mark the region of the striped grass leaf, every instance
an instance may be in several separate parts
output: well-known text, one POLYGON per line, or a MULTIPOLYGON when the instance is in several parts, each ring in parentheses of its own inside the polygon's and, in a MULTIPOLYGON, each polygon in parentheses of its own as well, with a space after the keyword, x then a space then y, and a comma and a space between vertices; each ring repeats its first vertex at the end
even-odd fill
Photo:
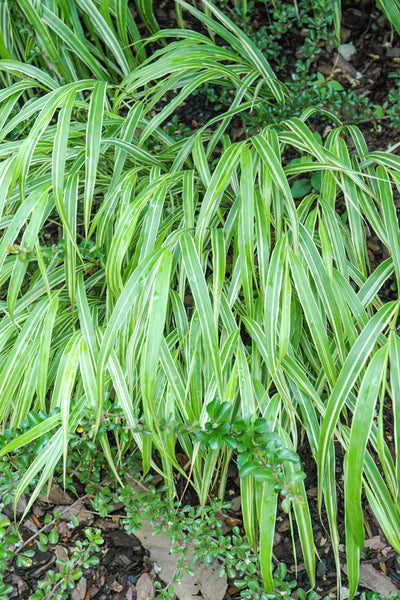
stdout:
POLYGON ((391 187, 387 172, 383 167, 378 166, 377 171, 379 191, 379 196, 382 209, 384 225, 386 230, 389 244, 389 248, 392 256, 394 268, 396 275, 398 290, 400 289, 400 242, 398 220, 391 187))
POLYGON ((139 266, 133 271, 117 301, 110 317, 99 349, 99 353, 97 361, 97 379, 98 401, 102 405, 104 396, 104 387, 105 369, 118 332, 124 325, 134 302, 140 291, 144 286, 148 286, 151 281, 152 272, 158 261, 165 251, 165 249, 157 249, 147 256, 139 266))
POLYGON ((132 62, 132 55, 129 48, 125 52, 120 43, 112 28, 96 6, 93 0, 77 0, 77 3, 90 20, 94 27, 98 37, 104 43, 105 47, 111 51, 115 60, 114 65, 124 76, 128 74, 135 65, 132 62))
POLYGON ((326 230, 328 236, 331 241, 333 257, 336 263, 338 269, 345 279, 349 280, 349 269, 345 246, 343 242, 344 234, 341 222, 339 217, 331 206, 321 197, 320 199, 321 209, 321 221, 323 219, 326 230))
MULTIPOLYGON (((315 586, 315 557, 316 553, 311 518, 304 481, 299 478, 290 485, 290 491, 293 495, 292 508, 295 515, 298 532, 303 554, 304 561, 311 586, 315 586)), ((290 437, 286 431, 280 428, 278 430, 287 448, 294 450, 290 437)), ((285 461, 284 464, 285 473, 289 476, 295 471, 295 466, 290 461, 285 461)))
POLYGON ((394 271, 393 259, 390 257, 381 263, 365 281, 360 288, 357 295, 364 308, 368 306, 378 299, 378 293, 386 281, 390 278, 394 271))
MULTIPOLYGON (((188 316, 186 312, 185 306, 180 294, 174 290, 170 290, 171 310, 174 317, 175 327, 174 333, 183 345, 189 330, 188 316)), ((181 270, 180 276, 183 272, 181 270)))
POLYGON ((25 14, 27 20, 35 33, 36 43, 48 57, 49 61, 52 65, 52 69, 59 79, 65 77, 66 73, 59 46, 55 42, 53 38, 46 27, 41 14, 40 5, 38 7, 40 11, 36 10, 35 2, 31 0, 20 0, 19 6, 25 14))
POLYGON ((170 284, 172 261, 172 254, 168 251, 163 253, 162 260, 156 266, 157 271, 155 277, 148 310, 148 320, 147 335, 141 360, 140 371, 141 387, 143 407, 145 417, 148 426, 152 429, 156 423, 157 418, 153 400, 160 353, 160 347, 163 334, 169 298, 168 291, 170 284))
POLYGON ((115 5, 115 15, 117 26, 117 30, 118 38, 121 42, 122 47, 128 49, 129 45, 137 54, 137 58, 141 61, 145 60, 146 54, 142 38, 138 29, 138 27, 133 17, 127 0, 116 0, 115 5), (128 35, 129 34, 132 43, 131 45, 128 35))
POLYGON ((69 3, 68 0, 56 0, 58 4, 49 4, 55 13, 59 14, 61 18, 63 18, 66 24, 73 29, 77 36, 81 41, 85 41, 85 33, 82 20, 80 17, 78 8, 75 3, 69 3))
POLYGON ((212 228, 212 246, 213 268, 213 284, 212 288, 213 304, 213 310, 215 326, 217 329, 220 316, 220 307, 222 291, 226 276, 226 254, 223 230, 219 228, 212 228))
MULTIPOLYGON (((400 366, 400 338, 394 330, 390 337, 389 348, 390 370, 390 377, 391 397, 393 409, 394 441, 396 452, 396 457, 400 456, 398 452, 400 443, 400 366)), ((400 462, 398 458, 396 458, 396 483, 397 487, 395 497, 397 506, 400 506, 400 462)))
MULTIPOLYGON (((157 193, 150 200, 142 227, 141 236, 139 242, 141 249, 140 248, 139 262, 152 251, 160 234, 160 228, 167 189, 167 185, 162 185, 157 193)), ((158 179, 159 169, 154 169, 155 179, 158 179)))
POLYGON ((270 593, 274 593, 274 582, 272 570, 272 563, 274 539, 274 535, 276 523, 276 516, 278 495, 274 488, 274 483, 266 481, 262 483, 258 501, 259 503, 259 520, 260 532, 259 547, 261 572, 266 591, 270 593))
POLYGON ((79 57, 79 60, 83 62, 87 68, 84 70, 80 69, 78 71, 80 78, 85 78, 89 76, 88 70, 98 79, 107 81, 108 75, 103 66, 96 57, 97 54, 96 49, 87 39, 82 40, 75 32, 72 28, 68 27, 69 26, 44 4, 42 10, 42 18, 43 22, 63 43, 63 45, 71 51, 75 57, 79 57))
POLYGON ((382 470, 387 487, 393 497, 396 497, 398 485, 396 481, 396 472, 393 458, 386 442, 385 443, 384 421, 383 417, 384 405, 384 397, 385 391, 383 387, 381 391, 380 396, 379 407, 376 421, 377 425, 372 427, 371 436, 371 441, 377 451, 382 470))
POLYGON ((241 399, 241 411, 243 419, 253 418, 256 413, 256 407, 254 398, 253 385, 252 379, 244 351, 240 343, 236 351, 238 374, 239 391, 241 399))
POLYGON ((278 326, 279 316, 281 307, 280 302, 281 293, 287 259, 287 240, 283 237, 277 243, 271 255, 268 273, 265 297, 264 302, 264 323, 266 343, 266 350, 268 358, 267 362, 271 375, 274 375, 279 363, 278 326))
MULTIPOLYGON (((32 103, 29 107, 32 115, 32 105, 35 104, 36 111, 40 106, 40 111, 27 136, 20 144, 14 167, 14 172, 12 185, 19 179, 22 192, 26 184, 26 177, 36 148, 42 135, 53 118, 55 112, 69 94, 71 90, 75 88, 75 84, 65 86, 47 94, 42 98, 40 98, 40 103, 32 103)), ((10 129, 11 125, 16 126, 21 120, 21 112, 8 125, 5 129, 10 129)), ((77 91, 78 90, 86 87, 86 83, 79 82, 76 86, 77 91)), ((4 129, 2 134, 5 135, 4 129)))
MULTIPOLYGON (((191 84, 199 76, 197 86, 204 80, 204 71, 209 72, 211 80, 215 80, 217 84, 226 86, 225 81, 229 81, 234 87, 241 87, 240 74, 248 72, 251 68, 248 64, 244 64, 237 55, 229 50, 205 43, 191 43, 187 39, 170 44, 164 53, 157 52, 142 65, 140 69, 132 72, 123 81, 123 88, 130 98, 133 94, 151 99, 150 108, 156 104, 169 89, 179 89, 191 84), (148 84, 156 81, 155 88, 153 83, 152 88, 148 88, 148 84), (139 92, 145 87, 146 92, 139 92)), ((124 93, 121 98, 125 97, 124 93)))
MULTIPOLYGON (((63 448, 62 443, 62 430, 58 429, 44 448, 41 453, 36 456, 21 478, 15 491, 14 506, 14 517, 16 520, 16 508, 18 500, 21 496, 28 485, 35 480, 38 481, 31 492, 29 500, 20 521, 22 521, 43 489, 45 484, 49 481, 61 457, 63 448), (41 473, 37 480, 36 476, 41 473)), ((71 412, 69 416, 69 432, 74 432, 79 424, 86 399, 84 397, 79 399, 71 412)), ((43 429, 47 429, 50 425, 45 422, 42 425, 43 429)), ((19 444, 20 438, 15 438, 15 444, 19 444)), ((52 426, 52 417, 48 417, 49 421, 52 426)))
POLYGON ((344 466, 345 486, 345 514, 346 536, 346 548, 350 589, 350 595, 352 598, 357 589, 359 573, 359 561, 365 538, 363 512, 361 500, 362 484, 362 476, 364 464, 364 455, 372 424, 378 393, 386 374, 388 351, 388 345, 380 349, 373 357, 366 370, 358 393, 356 406, 353 414, 350 437, 350 441, 346 455, 344 466))
MULTIPOLYGON (((14 506, 14 518, 16 521, 16 508, 18 500, 21 496, 27 487, 35 478, 41 472, 40 476, 36 480, 37 482, 35 487, 31 493, 27 505, 21 518, 21 522, 29 511, 34 502, 39 495, 47 481, 50 479, 59 460, 61 453, 59 450, 62 443, 62 430, 58 429, 41 453, 37 455, 33 461, 29 466, 21 478, 15 491, 14 506)), ((19 442, 19 437, 14 441, 19 442)))
MULTIPOLYGON (((144 107, 142 103, 138 102, 132 106, 122 124, 120 134, 118 139, 124 142, 128 142, 134 138, 137 129, 144 113, 144 107)), ((113 167, 114 168, 112 182, 111 180, 110 188, 112 189, 115 183, 119 181, 122 175, 124 166, 128 156, 127 152, 116 145, 115 152, 115 157, 113 167)))
POLYGON ((102 434, 100 441, 103 452, 103 454, 106 459, 111 471, 119 485, 123 487, 124 483, 120 476, 120 472, 115 463, 112 454, 110 444, 108 439, 107 434, 102 434))
MULTIPOLYGON (((340 317, 343 330, 346 336, 346 344, 348 347, 354 345, 359 333, 357 329, 357 325, 362 329, 368 321, 368 316, 362 304, 359 300, 351 285, 337 270, 332 271, 332 292, 339 301, 337 302, 340 312, 340 317)), ((340 364, 343 364, 347 353, 345 348, 340 356, 340 364)))
POLYGON ((388 490, 387 486, 374 460, 368 452, 365 454, 365 475, 364 488, 369 503, 381 526, 384 533, 392 547, 398 552, 400 551, 399 531, 400 529, 400 516, 399 509, 388 490))
MULTIPOLYGON (((44 283, 44 289, 47 294, 49 300, 51 301, 52 296, 51 291, 49 280, 47 273, 46 266, 43 257, 42 251, 38 240, 35 240, 34 247, 37 264, 41 277, 40 283, 44 283)), ((21 302, 29 299, 29 294, 26 294, 25 297, 21 298, 21 302)))
POLYGON ((340 43, 340 32, 342 16, 341 5, 341 0, 333 0, 333 4, 334 24, 338 46, 340 43))
POLYGON ((0 60, 0 70, 20 77, 26 77, 41 84, 45 89, 52 90, 56 90, 58 86, 57 82, 45 72, 33 65, 8 59, 0 60))
POLYGON ((337 517, 338 515, 338 505, 336 491, 335 472, 336 474, 336 458, 334 442, 331 440, 328 450, 328 467, 326 471, 325 478, 322 483, 325 507, 328 521, 330 534, 332 539, 332 546, 335 560, 336 570, 336 579, 339 587, 341 584, 341 557, 339 551, 340 538, 339 534, 337 517))
POLYGON ((91 226, 88 237, 91 238, 96 232, 96 240, 99 247, 104 247, 108 253, 114 234, 114 224, 127 207, 136 183, 136 176, 139 169, 134 169, 128 171, 118 182, 118 186, 114 185, 105 196, 95 215, 93 217, 91 226))
POLYGON ((365 157, 366 161, 365 166, 370 165, 371 162, 376 163, 384 167, 389 170, 393 170, 393 174, 398 173, 400 166, 400 157, 395 154, 387 152, 379 151, 375 151, 370 153, 365 157))
POLYGON ((5 2, 3 2, 0 7, 0 59, 10 59, 10 51, 12 51, 12 30, 8 4, 5 2))
MULTIPOLYGON (((319 252, 311 237, 303 226, 299 226, 301 250, 314 280, 320 297, 327 313, 334 332, 338 349, 344 357, 345 349, 344 339, 339 309, 333 293, 331 282, 326 267, 323 263, 319 252)), ((319 224, 320 232, 323 227, 323 220, 321 219, 319 224)), ((327 246, 331 249, 328 240, 326 240, 325 248, 327 246)))
POLYGON ((123 368, 114 351, 111 351, 108 368, 112 379, 118 403, 123 411, 129 427, 131 428, 131 434, 139 450, 142 450, 143 444, 143 439, 141 434, 135 431, 138 427, 137 419, 135 415, 136 403, 132 402, 132 397, 127 386, 126 379, 123 368))
POLYGON ((351 390, 368 358, 369 358, 379 335, 398 312, 398 302, 389 302, 380 309, 372 318, 362 331, 349 353, 338 376, 337 380, 328 401, 324 418, 322 422, 319 442, 317 466, 320 480, 322 479, 325 473, 329 440, 331 439, 341 411, 351 390))
POLYGON ((11 318, 13 318, 15 305, 23 284, 28 267, 31 261, 30 257, 33 253, 34 243, 42 227, 48 212, 48 206, 49 202, 47 191, 42 190, 37 199, 34 210, 32 211, 30 220, 26 225, 19 247, 18 258, 15 262, 7 293, 7 308, 11 318))
POLYGON ((0 456, 3 456, 32 442, 48 433, 54 429, 60 424, 61 418, 60 412, 48 417, 43 421, 33 426, 27 431, 12 440, 3 446, 0 450, 0 456))
POLYGON ((241 177, 240 181, 241 209, 239 217, 239 256, 241 275, 241 282, 248 316, 252 317, 254 300, 253 290, 254 252, 254 183, 252 155, 250 151, 247 147, 243 147, 241 155, 241 177))
POLYGON ((320 145, 316 138, 308 127, 299 118, 293 118, 285 121, 286 127, 280 132, 279 137, 280 140, 287 143, 294 148, 296 148, 302 153, 309 154, 317 159, 317 164, 328 162, 331 168, 351 179, 358 188, 364 191, 367 195, 371 195, 371 191, 362 178, 358 170, 344 160, 340 151, 342 141, 340 137, 341 128, 334 129, 328 136, 325 146, 320 145))
POLYGON ((153 0, 136 0, 136 6, 141 18, 150 32, 155 32, 159 30, 159 26, 153 11, 153 0))
POLYGON ((86 234, 89 229, 96 178, 98 162, 100 154, 100 148, 104 113, 106 98, 106 82, 97 82, 94 87, 91 95, 88 114, 86 130, 85 165, 85 181, 84 204, 84 221, 86 234))
MULTIPOLYGON (((269 365, 269 358, 266 340, 266 336, 259 325, 255 320, 242 316, 242 320, 249 334, 256 345, 257 349, 266 365, 269 365)), ((292 407, 293 409, 292 401, 284 374, 283 370, 279 367, 278 367, 273 374, 269 373, 268 376, 269 387, 273 383, 276 387, 281 397, 282 402, 289 408, 289 416, 293 421, 292 407)))
POLYGON ((200 323, 204 338, 204 342, 210 354, 219 395, 221 399, 223 390, 222 379, 222 375, 217 331, 214 324, 212 308, 208 291, 203 272, 193 239, 189 234, 185 233, 180 237, 180 244, 182 253, 182 257, 189 285, 191 289, 199 315, 200 323))
POLYGON ((9 416, 8 423, 11 429, 20 426, 22 422, 26 419, 31 408, 34 404, 34 396, 36 388, 35 379, 37 373, 35 363, 39 345, 39 340, 34 338, 27 343, 24 353, 20 360, 19 367, 19 371, 20 381, 11 392, 13 399, 13 409, 9 416))
POLYGON ((331 352, 329 339, 324 324, 322 315, 314 296, 310 288, 309 281, 305 270, 300 261, 294 253, 289 253, 289 259, 290 267, 294 284, 300 299, 310 333, 318 353, 319 360, 329 381, 332 386, 335 384, 337 376, 334 360, 331 352))
MULTIPOLYGON (((325 414, 325 407, 317 393, 309 381, 309 374, 305 372, 303 367, 288 356, 286 356, 283 363, 286 371, 291 381, 291 388, 295 397, 299 402, 299 408, 301 412, 301 419, 304 424, 305 431, 315 460, 317 457, 318 441, 320 430, 320 417, 325 414)), ((331 440, 328 450, 327 468, 324 481, 318 483, 322 489, 334 554, 337 571, 337 579, 339 585, 340 583, 340 574, 341 562, 339 554, 339 535, 337 525, 337 504, 335 488, 335 475, 336 464, 334 446, 331 440)), ((310 570, 314 575, 314 568, 310 570)))
POLYGON ((259 268, 260 293, 265 298, 267 277, 271 246, 271 216, 269 208, 268 197, 262 196, 258 189, 255 194, 255 218, 256 240, 257 257, 259 268))
POLYGON ((72 394, 77 374, 79 361, 80 349, 82 341, 82 334, 78 330, 69 340, 60 359, 60 367, 58 369, 51 400, 51 407, 60 409, 62 425, 63 469, 64 475, 64 486, 66 479, 66 471, 68 448, 70 406, 72 394))
POLYGON ((176 0, 180 5, 189 12, 204 23, 212 31, 224 38, 239 55, 243 55, 259 72, 265 82, 270 89, 273 96, 282 103, 285 99, 285 94, 284 87, 278 81, 268 62, 265 58, 262 53, 243 31, 238 28, 229 18, 212 3, 207 0, 202 0, 204 6, 210 10, 217 18, 220 23, 210 18, 193 7, 183 0, 176 0))
POLYGON ((298 223, 293 199, 289 184, 280 161, 277 156, 270 142, 264 137, 260 135, 253 136, 252 142, 260 159, 268 170, 273 180, 281 191, 286 203, 286 208, 289 219, 290 226, 293 237, 294 248, 297 249, 298 245, 298 223))
POLYGON ((36 384, 38 409, 44 411, 46 408, 46 396, 48 389, 48 374, 51 351, 51 343, 53 335, 54 326, 59 304, 59 294, 54 294, 51 298, 47 309, 47 313, 43 322, 43 326, 40 338, 40 345, 37 357, 37 371, 36 384))
POLYGON ((285 121, 284 123, 285 127, 281 134, 280 138, 283 140, 291 140, 291 145, 303 150, 305 153, 315 157, 318 163, 325 163, 328 157, 335 161, 337 156, 330 155, 327 151, 319 142, 317 138, 301 119, 295 117, 285 121), (294 135, 292 138, 287 135, 291 131, 294 135))
POLYGON ((291 330, 293 323, 291 318, 292 296, 292 286, 290 280, 289 268, 286 263, 286 268, 282 287, 281 306, 279 333, 279 349, 278 358, 279 364, 281 364, 289 348, 291 337, 291 330))
MULTIPOLYGON (((72 267, 72 259, 71 252, 73 251, 80 255, 76 242, 76 222, 73 218, 76 208, 78 185, 78 176, 68 180, 68 186, 65 185, 65 166, 67 155, 68 142, 72 109, 73 109, 75 101, 76 91, 72 88, 68 94, 59 113, 56 132, 54 138, 54 142, 52 158, 52 179, 54 200, 58 214, 62 222, 64 228, 69 259, 68 264, 72 267)), ((71 277, 73 277, 73 273, 70 268, 67 277, 68 286, 72 295, 74 283, 71 277)))
MULTIPOLYGON (((48 100, 48 95, 46 94, 45 96, 35 99, 23 106, 21 110, 11 119, 4 125, 1 131, 1 136, 3 140, 13 131, 17 131, 21 129, 20 124, 25 122, 29 123, 31 122, 31 118, 35 113, 40 111, 48 100)), ((20 147, 20 142, 12 146, 13 150, 20 147)), ((50 92, 50 94, 55 94, 55 92, 50 92)))
POLYGON ((207 189, 210 183, 211 179, 211 174, 209 166, 209 162, 204 149, 204 144, 202 136, 198 135, 195 139, 195 142, 193 146, 192 153, 194 164, 195 167, 205 188, 207 189))
POLYGON ((237 143, 232 145, 224 152, 213 173, 202 202, 200 212, 197 221, 196 236, 195 234, 196 247, 202 255, 205 233, 213 219, 217 210, 222 194, 228 185, 234 169, 242 151, 243 143, 237 143))
MULTIPOLYGON (((259 520, 257 512, 257 484, 252 473, 249 476, 240 478, 240 488, 241 504, 244 526, 247 538, 251 547, 256 551, 258 544, 259 520)), ((270 563, 265 569, 270 569, 270 563)))
POLYGON ((198 191, 195 187, 195 173, 193 169, 187 170, 183 173, 182 192, 182 198, 184 214, 184 226, 189 229, 194 229, 194 223, 195 209, 198 191))
POLYGON ((400 36, 400 4, 399 0, 379 0, 378 4, 384 13, 386 17, 391 24, 396 30, 400 36))
POLYGON ((83 263, 83 260, 80 252, 76 244, 76 226, 78 214, 79 191, 79 181, 78 174, 68 177, 65 188, 65 214, 69 228, 69 232, 65 229, 63 237, 65 245, 65 252, 66 256, 65 263, 65 270, 66 282, 73 314, 74 315, 75 298, 77 275, 77 262, 78 256, 83 263))
POLYGON ((0 101, 1 105, 0 110, 0 132, 3 128, 3 127, 8 120, 11 114, 17 109, 19 100, 24 93, 26 91, 34 87, 31 82, 27 81, 23 81, 9 86, 4 90, 0 94, 0 101))
MULTIPOLYGON (((361 271, 366 273, 367 262, 366 257, 366 245, 364 225, 358 200, 358 190, 356 184, 351 178, 347 176, 346 171, 341 174, 342 188, 344 193, 351 234, 352 245, 358 260, 358 264, 361 271)), ((343 139, 337 138, 337 153, 343 161, 348 170, 352 169, 352 165, 349 153, 343 139)))
POLYGON ((100 143, 104 146, 112 145, 117 149, 121 150, 134 159, 140 164, 151 166, 162 166, 160 159, 156 157, 146 150, 126 141, 122 139, 111 137, 103 137, 100 143))
MULTIPOLYGON (((139 195, 131 205, 126 206, 124 211, 120 206, 121 212, 115 225, 111 242, 109 248, 106 266, 106 280, 111 293, 117 298, 123 289, 122 268, 123 262, 128 250, 137 227, 137 224, 143 207, 147 198, 141 199, 139 195)), ((134 181, 128 183, 124 190, 124 197, 126 192, 132 194, 134 187, 134 181)))
POLYGON ((176 407, 184 422, 191 422, 195 420, 195 417, 190 402, 187 402, 185 387, 182 373, 176 361, 164 339, 162 338, 160 350, 160 359, 163 370, 168 380, 170 391, 174 398, 176 407))
POLYGON ((202 471, 201 476, 199 479, 200 486, 199 491, 199 502, 201 506, 205 506, 207 502, 209 496, 209 492, 213 486, 213 482, 216 478, 216 469, 217 461, 219 457, 219 450, 208 450, 206 455, 202 462, 202 471))
POLYGON ((13 408, 13 395, 24 373, 22 367, 23 358, 28 355, 26 351, 30 341, 41 326, 47 308, 47 304, 44 300, 36 304, 32 311, 28 315, 14 342, 8 353, 0 371, 1 376, 0 385, 0 392, 2 396, 2 402, 0 408, 0 419, 4 421, 9 415, 13 408))
POLYGON ((319 217, 318 226, 319 236, 321 244, 321 255, 324 269, 325 269, 328 280, 331 280, 333 275, 333 251, 323 220, 319 217))
POLYGON ((77 276, 76 302, 78 311, 80 330, 81 330, 83 339, 87 345, 90 355, 93 367, 93 370, 95 368, 98 351, 98 340, 97 342, 95 327, 90 309, 88 298, 82 273, 78 273, 77 276))

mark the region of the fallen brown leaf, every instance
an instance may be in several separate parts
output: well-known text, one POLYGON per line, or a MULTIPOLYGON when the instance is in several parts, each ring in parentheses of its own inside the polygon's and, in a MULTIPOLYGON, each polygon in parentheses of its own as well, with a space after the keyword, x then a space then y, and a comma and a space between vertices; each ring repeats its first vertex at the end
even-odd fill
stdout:
MULTIPOLYGON (((69 560, 69 556, 67 551, 65 547, 63 545, 57 544, 55 547, 55 552, 57 559, 67 562, 69 560)), ((62 571, 62 567, 58 567, 59 572, 61 569, 62 571)))
POLYGON ((78 519, 81 524, 92 524, 94 520, 94 516, 91 512, 87 510, 84 504, 80 499, 71 506, 66 509, 62 506, 55 506, 54 510, 61 513, 62 519, 67 522, 73 515, 78 519))
POLYGON ((71 600, 85 600, 85 598, 87 590, 87 581, 85 577, 81 577, 71 594, 71 600))
POLYGON ((136 588, 137 600, 147 600, 153 597, 155 593, 155 589, 153 581, 151 577, 147 573, 143 573, 139 578, 136 584, 136 588))
POLYGON ((67 505, 72 504, 73 500, 69 493, 65 491, 57 484, 53 484, 50 489, 48 495, 43 497, 41 495, 39 498, 41 502, 51 503, 59 505, 67 505))
MULTIPOLYGON (((392 592, 397 595, 398 589, 389 577, 378 571, 369 563, 362 563, 360 566, 360 571, 359 584, 372 591, 376 592, 382 596, 389 597, 392 592)), ((343 564, 342 569, 347 576, 347 566, 343 564)))
POLYGON ((382 539, 380 535, 375 536, 365 540, 364 546, 367 548, 375 550, 380 550, 384 549, 387 545, 387 543, 382 539))

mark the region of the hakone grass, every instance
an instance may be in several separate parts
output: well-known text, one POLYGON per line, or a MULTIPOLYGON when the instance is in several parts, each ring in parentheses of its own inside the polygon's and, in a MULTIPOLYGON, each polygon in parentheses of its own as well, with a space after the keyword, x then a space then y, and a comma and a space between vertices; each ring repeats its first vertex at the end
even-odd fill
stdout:
MULTIPOLYGON (((251 424, 263 416, 288 451, 297 451, 304 435, 318 467, 318 507, 325 506, 340 579, 339 542, 335 472, 338 444, 343 454, 347 564, 351 598, 357 590, 359 561, 364 542, 362 491, 392 547, 400 552, 399 463, 391 454, 382 414, 391 403, 396 453, 400 434, 400 344, 397 329, 399 301, 383 302, 379 291, 390 279, 398 290, 400 279, 400 238, 393 193, 400 185, 400 159, 393 153, 369 152, 360 129, 338 123, 323 142, 307 124, 315 109, 306 106, 303 115, 264 129, 249 139, 233 143, 227 132, 230 120, 257 102, 284 102, 286 92, 255 45, 208 0, 203 1, 205 13, 182 0, 178 3, 225 42, 221 47, 204 34, 183 30, 157 31, 147 2, 138 3, 139 13, 153 33, 151 42, 168 41, 148 58, 126 2, 76 1, 67 19, 65 2, 19 3, 35 32, 35 41, 43 51, 29 62, 23 37, 6 37, 10 6, 3 2, 0 110, 1 305, 0 332, 0 415, 2 426, 18 427, 31 409, 46 411, 50 416, 0 450, 0 456, 53 431, 53 436, 20 479, 16 500, 38 475, 26 512, 61 459, 67 463, 69 438, 89 408, 93 416, 93 436, 101 428, 104 404, 109 397, 123 412, 130 440, 121 442, 116 456, 105 433, 101 439, 104 456, 121 482, 125 454, 139 449, 144 474, 152 467, 161 472, 173 496, 175 471, 189 480, 203 506, 216 486, 223 496, 232 449, 225 443, 202 446, 190 427, 210 424, 210 403, 230 403, 232 424, 239 415, 251 424), (235 98, 230 110, 187 138, 176 141, 161 128, 175 109, 205 80, 231 87, 235 98), (391 255, 375 270, 369 265, 366 230, 371 229, 391 255), (292 190, 295 181, 315 176, 313 191, 294 201, 292 190), (56 229, 62 234, 59 243, 47 247, 45 234, 56 229), (176 456, 177 444, 187 457, 190 468, 183 468, 176 456), (155 111, 168 91, 173 100, 155 111)), ((271 591, 273 539, 279 492, 273 482, 250 475, 241 479, 243 518, 249 542, 261 552, 265 585, 271 591)), ((289 511, 294 517, 311 586, 315 583, 315 549, 305 484, 300 478, 291 482, 289 511)), ((282 461, 289 482, 292 462, 282 461)))

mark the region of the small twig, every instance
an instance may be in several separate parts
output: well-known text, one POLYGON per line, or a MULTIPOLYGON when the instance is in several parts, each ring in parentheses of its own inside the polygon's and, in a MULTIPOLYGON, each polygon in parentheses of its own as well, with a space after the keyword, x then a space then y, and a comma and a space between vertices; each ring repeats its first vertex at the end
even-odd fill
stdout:
MULTIPOLYGON (((24 542, 16 549, 15 554, 18 554, 28 545, 42 533, 47 529, 56 523, 58 519, 54 519, 46 524, 24 542)), ((87 494, 82 497, 77 499, 75 502, 68 506, 60 512, 60 517, 66 513, 74 507, 77 503, 83 501, 91 495, 87 494)))

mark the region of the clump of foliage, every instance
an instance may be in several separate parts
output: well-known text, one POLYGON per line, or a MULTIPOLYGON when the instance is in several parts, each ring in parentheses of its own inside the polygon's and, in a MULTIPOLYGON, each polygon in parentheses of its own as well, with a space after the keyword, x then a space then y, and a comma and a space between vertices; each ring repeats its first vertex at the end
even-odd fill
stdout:
POLYGON ((359 560, 364 541, 361 495, 362 490, 392 547, 400 551, 399 464, 390 451, 383 420, 384 398, 392 407, 395 440, 399 440, 400 340, 397 329, 399 300, 383 303, 379 291, 389 278, 400 286, 400 240, 393 193, 400 184, 400 160, 395 154, 369 151, 358 127, 337 125, 322 141, 306 123, 316 112, 311 108, 278 124, 266 124, 258 134, 236 143, 225 133, 232 118, 259 106, 282 107, 289 94, 256 44, 209 0, 203 0, 204 12, 182 0, 177 4, 201 22, 210 35, 186 30, 156 31, 149 3, 140 3, 140 14, 154 34, 149 41, 160 46, 149 58, 135 54, 142 48, 126 2, 112 3, 79 0, 67 16, 63 2, 20 3, 35 32, 34 41, 41 49, 31 61, 24 51, 25 30, 13 39, 7 33, 13 8, 2 10, 3 52, 0 69, 5 87, 0 93, 0 230, 0 422, 18 429, 32 409, 46 415, 0 449, 1 456, 35 442, 40 447, 18 483, 16 499, 33 483, 29 508, 61 459, 66 484, 70 451, 84 415, 91 415, 91 436, 98 437, 105 457, 117 480, 122 484, 121 467, 131 454, 139 452, 144 475, 154 468, 163 476, 172 499, 176 472, 192 485, 203 508, 216 484, 222 498, 229 463, 238 451, 245 528, 250 547, 259 549, 266 591, 273 594, 272 543, 278 502, 287 482, 293 502, 284 504, 295 520, 310 582, 315 583, 315 551, 308 500, 295 453, 305 437, 318 467, 318 503, 325 506, 340 578, 335 475, 336 443, 343 449, 347 559, 351 597, 357 590, 359 560), (177 108, 206 82, 231 90, 231 106, 197 131, 174 140, 164 128, 177 108), (390 255, 379 267, 369 265, 366 231, 373 230, 390 255), (255 441, 277 457, 275 476, 246 448, 255 441), (107 413, 123 428, 112 433, 101 426, 107 413), (187 471, 176 458, 177 445, 191 464, 187 471), (287 163, 287 153, 299 160, 287 163))

